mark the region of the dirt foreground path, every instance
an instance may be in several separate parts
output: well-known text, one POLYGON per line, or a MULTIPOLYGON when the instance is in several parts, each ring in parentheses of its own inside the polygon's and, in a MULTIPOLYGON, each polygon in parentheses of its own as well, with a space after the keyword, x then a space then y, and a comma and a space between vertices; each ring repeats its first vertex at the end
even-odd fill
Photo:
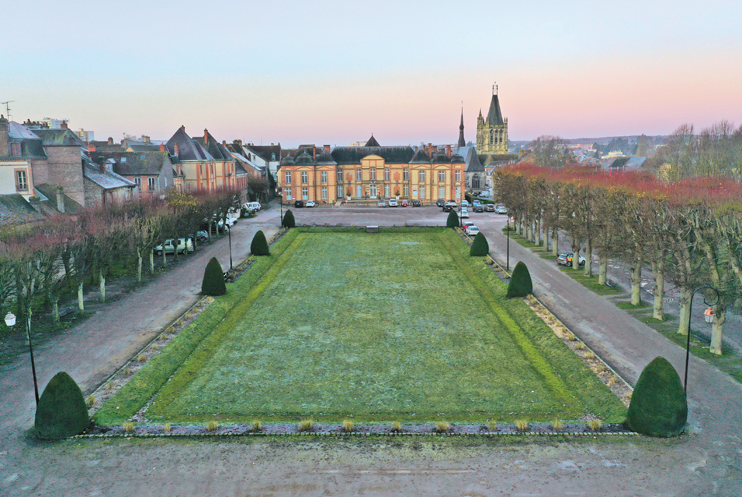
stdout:
MULTIPOLYGON (((33 424, 34 403, 27 357, 20 359, 0 373, 0 495, 120 496, 139 495, 193 496, 380 495, 540 496, 545 495, 659 495, 663 496, 742 495, 742 387, 701 360, 691 359, 690 388, 690 429, 687 435, 666 441, 641 437, 589 437, 557 439, 544 437, 496 438, 356 438, 340 440, 310 437, 290 440, 249 438, 167 439, 85 439, 43 444, 28 438, 25 433, 33 424)), ((196 300, 204 265, 213 254, 228 265, 225 238, 148 285, 41 347, 36 356, 41 387, 59 370, 68 370, 86 392, 90 391, 196 300)), ((630 317, 605 298, 594 295, 530 251, 512 243, 511 261, 524 260, 528 265, 538 294, 550 308, 629 381, 634 384, 642 368, 657 355, 663 355, 681 372, 685 351, 630 317)), ((263 229, 269 237, 278 224, 278 208, 273 206, 253 220, 243 221, 233 233, 233 253, 246 253, 255 230, 263 229)), ((369 217, 362 212, 320 209, 301 212, 301 219, 311 219, 318 224, 339 222, 361 224, 369 217)), ((504 260, 505 240, 499 231, 499 218, 490 218, 481 224, 496 258, 504 260)), ((424 218, 425 207, 414 214, 424 218)))

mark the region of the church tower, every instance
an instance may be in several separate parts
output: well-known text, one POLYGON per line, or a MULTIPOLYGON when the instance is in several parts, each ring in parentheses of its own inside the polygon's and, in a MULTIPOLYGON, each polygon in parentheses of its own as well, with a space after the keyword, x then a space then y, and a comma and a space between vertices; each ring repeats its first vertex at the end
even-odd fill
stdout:
POLYGON ((462 108, 461 115, 461 119, 459 129, 460 131, 457 145, 458 149, 459 149, 466 146, 466 143, 464 137, 464 132, 463 111, 463 106, 462 108))
POLYGON ((503 119, 499 101, 497 85, 493 85, 493 92, 488 114, 486 119, 482 117, 481 108, 477 121, 477 149, 479 154, 506 154, 508 151, 508 122, 507 118, 503 119))

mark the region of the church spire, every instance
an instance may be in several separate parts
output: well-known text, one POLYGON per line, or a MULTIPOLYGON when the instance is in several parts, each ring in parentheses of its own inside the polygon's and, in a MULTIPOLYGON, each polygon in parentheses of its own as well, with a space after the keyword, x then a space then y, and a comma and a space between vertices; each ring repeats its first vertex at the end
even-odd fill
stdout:
POLYGON ((465 147, 466 143, 464 137, 464 133, 463 112, 463 102, 462 104, 461 115, 461 119, 459 128, 460 132, 459 131, 458 145, 457 143, 458 148, 465 147))

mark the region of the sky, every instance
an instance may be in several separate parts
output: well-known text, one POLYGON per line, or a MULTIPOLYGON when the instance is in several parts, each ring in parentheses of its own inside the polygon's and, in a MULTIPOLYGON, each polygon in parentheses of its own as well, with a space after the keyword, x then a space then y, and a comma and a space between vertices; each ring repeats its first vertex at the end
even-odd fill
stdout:
POLYGON ((191 136, 200 136, 206 127, 219 141, 239 139, 257 144, 281 143, 286 149, 302 143, 341 145, 367 140, 372 133, 382 145, 457 142, 462 103, 466 140, 476 140, 476 119, 480 109, 486 115, 495 81, 511 140, 529 140, 545 134, 571 138, 642 134, 665 135, 686 122, 702 128, 724 119, 742 125, 742 9, 736 1, 539 1, 397 1, 356 2, 156 0, 150 1, 69 0, 65 2, 27 0, 3 3, 4 45, 0 52, 0 102, 9 101, 13 120, 68 119, 70 128, 94 131, 96 139, 121 139, 126 134, 167 140, 182 124, 191 136))

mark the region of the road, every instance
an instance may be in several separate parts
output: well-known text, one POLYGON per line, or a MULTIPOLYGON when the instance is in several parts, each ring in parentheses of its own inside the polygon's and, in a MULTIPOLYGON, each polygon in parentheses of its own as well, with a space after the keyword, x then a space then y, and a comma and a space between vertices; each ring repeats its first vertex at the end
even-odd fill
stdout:
MULTIPOLYGON (((34 402, 27 357, 22 357, 0 373, 3 402, 0 406, 0 495, 63 495, 67 496, 192 495, 530 495, 742 495, 742 386, 699 359, 691 359, 689 387, 689 434, 668 441, 640 437, 554 440, 536 437, 516 440, 458 439, 376 439, 273 441, 246 438, 195 440, 146 439, 74 440, 50 444, 33 441, 24 434, 33 424, 34 402)), ((37 349, 37 366, 42 387, 59 370, 67 370, 87 393, 133 355, 159 331, 196 300, 203 268, 213 254, 225 265, 226 239, 222 239, 141 289, 37 349)), ((602 297, 593 294, 556 269, 554 264, 513 243, 510 247, 512 261, 523 260, 528 264, 538 296, 576 333, 632 384, 642 369, 656 355, 664 356, 681 372, 685 352, 602 297)), ((294 209, 298 224, 445 224, 445 214, 434 208, 340 208, 294 209)), ((252 235, 259 228, 268 234, 277 228, 279 212, 273 205, 256 218, 239 224, 232 237, 236 261, 247 252, 252 235)), ((497 259, 505 260, 505 241, 500 230, 505 217, 490 214, 473 214, 497 259)))

